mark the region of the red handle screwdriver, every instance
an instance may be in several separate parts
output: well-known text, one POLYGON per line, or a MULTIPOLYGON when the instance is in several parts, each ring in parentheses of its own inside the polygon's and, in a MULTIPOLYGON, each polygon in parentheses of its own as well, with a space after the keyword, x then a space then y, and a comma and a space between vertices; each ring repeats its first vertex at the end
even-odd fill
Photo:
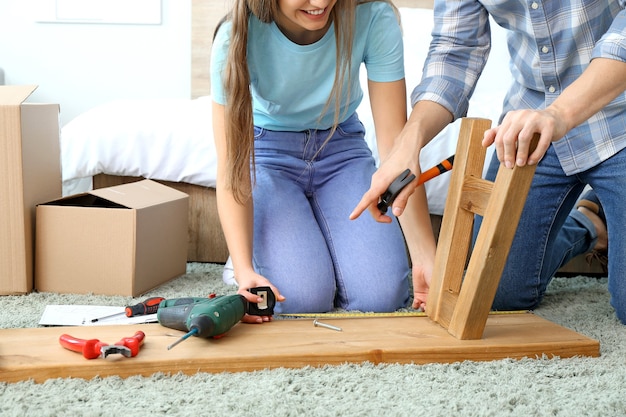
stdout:
POLYGON ((125 307, 125 312, 119 313, 103 317, 92 319, 91 322, 94 323, 101 320, 110 318, 115 317, 121 315, 126 315, 126 317, 133 317, 142 315, 153 314, 157 312, 159 305, 164 299, 163 297, 151 297, 140 303, 130 306, 125 307))
POLYGON ((125 309, 125 315, 128 317, 132 317, 142 315, 153 314, 157 312, 159 305, 164 299, 163 297, 152 297, 140 303, 136 304, 132 306, 127 306, 125 309))

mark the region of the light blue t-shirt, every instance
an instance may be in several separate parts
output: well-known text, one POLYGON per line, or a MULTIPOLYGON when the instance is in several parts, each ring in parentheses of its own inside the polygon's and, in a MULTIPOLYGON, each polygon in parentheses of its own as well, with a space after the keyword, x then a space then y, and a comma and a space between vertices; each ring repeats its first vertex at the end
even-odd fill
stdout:
MULTIPOLYGON (((298 45, 289 40, 280 30, 275 23, 265 24, 252 15, 249 21, 248 48, 248 66, 250 72, 254 125, 271 130, 286 131, 301 131, 309 129, 329 129, 334 122, 334 102, 320 120, 320 116, 331 92, 335 76, 336 54, 336 40, 332 24, 322 40, 310 45, 298 45)), ((366 65, 368 79, 378 82, 392 82, 404 78, 403 46, 401 30, 396 16, 390 6, 383 2, 372 2, 357 6, 356 19, 356 31, 352 54, 350 99, 347 111, 341 113, 340 123, 354 113, 363 97, 359 79, 361 63, 366 65)), ((211 61, 211 79, 212 97, 217 103, 226 104, 222 78, 223 69, 230 40, 231 23, 227 22, 220 29, 213 43, 211 61)), ((342 91, 347 91, 347 82, 342 91)))

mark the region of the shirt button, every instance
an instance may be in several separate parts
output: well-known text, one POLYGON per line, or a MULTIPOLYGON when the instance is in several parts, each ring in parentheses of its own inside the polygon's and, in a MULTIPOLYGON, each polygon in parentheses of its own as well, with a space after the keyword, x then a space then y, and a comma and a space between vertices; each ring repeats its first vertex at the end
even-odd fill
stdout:
POLYGON ((531 8, 535 10, 538 9, 539 6, 537 2, 533 2, 531 5, 531 8))
POLYGON ((554 93, 556 90, 554 86, 550 86, 548 89, 548 90, 550 93, 554 93))
POLYGON ((547 46, 543 46, 541 49, 542 52, 544 53, 548 53, 549 49, 547 46))

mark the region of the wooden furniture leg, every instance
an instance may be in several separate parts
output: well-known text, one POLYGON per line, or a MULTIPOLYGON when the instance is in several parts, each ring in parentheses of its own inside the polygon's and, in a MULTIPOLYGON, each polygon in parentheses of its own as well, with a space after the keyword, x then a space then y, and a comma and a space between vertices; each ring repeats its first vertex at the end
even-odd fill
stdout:
POLYGON ((491 121, 484 119, 462 119, 454 165, 439 238, 426 315, 447 329, 449 333, 459 339, 481 339, 490 310, 535 170, 535 166, 516 167, 512 169, 500 167, 495 181, 491 182, 481 178, 486 152, 481 143, 484 131, 491 127, 491 121), (475 214, 483 216, 483 221, 469 260, 467 259, 472 237, 473 220, 475 214))

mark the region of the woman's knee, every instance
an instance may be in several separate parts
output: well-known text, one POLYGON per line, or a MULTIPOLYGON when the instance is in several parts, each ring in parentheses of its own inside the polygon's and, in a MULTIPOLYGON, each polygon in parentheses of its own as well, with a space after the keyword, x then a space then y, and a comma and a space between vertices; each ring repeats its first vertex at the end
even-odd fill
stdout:
POLYGON ((407 307, 410 297, 410 290, 408 280, 408 272, 396 276, 396 280, 388 279, 370 280, 348 288, 338 294, 338 306, 344 309, 366 312, 390 312, 407 307))
POLYGON ((323 291, 307 292, 300 289, 293 290, 288 290, 282 293, 286 298, 285 302, 277 303, 275 310, 276 314, 316 313, 323 313, 331 311, 334 307, 334 292, 323 291))

